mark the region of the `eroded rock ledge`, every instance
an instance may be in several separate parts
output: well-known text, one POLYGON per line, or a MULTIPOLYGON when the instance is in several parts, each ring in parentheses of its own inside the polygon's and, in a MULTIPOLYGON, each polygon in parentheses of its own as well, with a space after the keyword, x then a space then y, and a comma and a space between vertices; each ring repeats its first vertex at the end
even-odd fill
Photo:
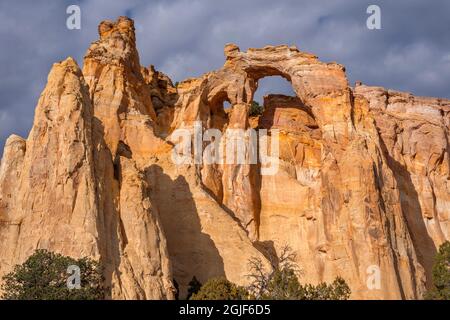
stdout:
POLYGON ((82 71, 71 57, 54 65, 37 106, 33 127, 27 140, 13 135, 7 140, 0 169, 0 277, 38 248, 45 248, 76 257, 88 255, 101 260, 106 267, 105 274, 112 298, 137 299, 174 299, 174 278, 183 297, 194 274, 202 283, 211 277, 223 275, 240 284, 246 284, 247 258, 259 257, 268 263, 267 257, 287 244, 293 249, 303 271, 301 282, 331 281, 337 276, 343 277, 351 286, 353 298, 410 299, 421 297, 429 280, 432 258, 441 242, 450 239, 449 133, 450 119, 450 100, 425 98, 365 85, 349 86, 343 65, 320 62, 317 57, 289 46, 269 46, 243 52, 234 44, 225 45, 225 66, 195 79, 187 79, 175 87, 169 77, 151 67, 141 67, 136 47, 133 21, 121 16, 116 22, 106 21, 99 25, 100 38, 87 50, 82 71), (191 129, 195 121, 201 121, 205 129, 258 128, 280 130, 280 169, 276 175, 262 176, 258 166, 249 164, 175 165, 171 160, 173 130, 181 128, 191 129), (249 117, 249 109, 260 78, 280 75, 291 83, 296 97, 269 95, 264 100, 265 112, 259 117, 249 117), (367 287, 367 272, 372 265, 381 269, 381 288, 372 290, 367 287), (231 103, 231 110, 224 110, 224 101, 231 103))

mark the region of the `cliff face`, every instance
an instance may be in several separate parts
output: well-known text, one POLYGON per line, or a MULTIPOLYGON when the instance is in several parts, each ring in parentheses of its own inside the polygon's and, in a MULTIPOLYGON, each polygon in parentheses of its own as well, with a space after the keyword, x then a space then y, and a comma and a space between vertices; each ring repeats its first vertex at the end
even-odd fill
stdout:
MULTIPOLYGON (((302 271, 302 282, 332 281, 338 275, 350 284, 353 298, 414 299, 422 295, 429 280, 433 254, 442 242, 450 239, 450 161, 449 156, 450 100, 415 97, 409 94, 361 85, 350 88, 342 65, 321 62, 314 56, 286 46, 273 46, 241 52, 236 45, 225 46, 226 62, 222 68, 195 79, 184 80, 176 88, 169 78, 152 67, 141 67, 136 49, 133 22, 122 16, 115 22, 102 22, 99 27, 100 38, 87 50, 82 72, 72 58, 54 65, 36 109, 35 122, 27 140, 12 135, 7 141, 0 168, 0 276, 10 271, 15 264, 23 262, 36 248, 44 248, 76 257, 88 255, 101 260, 105 267, 105 276, 113 298, 138 299, 173 299, 175 278, 183 297, 193 276, 204 282, 213 276, 224 276, 240 285, 247 282, 247 259, 259 256, 266 264, 285 244, 293 248, 302 271), (172 160, 176 129, 195 130, 196 122, 222 133, 229 129, 257 128, 279 133, 278 172, 264 176, 261 165, 242 163, 201 163, 175 164, 172 160), (274 95, 265 96, 263 115, 251 118, 248 113, 260 78, 279 75, 290 81, 297 97, 274 95), (368 273, 374 266, 380 270, 380 288, 367 287, 368 273), (231 104, 229 111, 223 108, 225 100, 231 104)), ((216 143, 223 146, 230 145, 232 137, 225 135, 216 143)), ((269 144, 276 138, 274 133, 268 136, 269 144)))

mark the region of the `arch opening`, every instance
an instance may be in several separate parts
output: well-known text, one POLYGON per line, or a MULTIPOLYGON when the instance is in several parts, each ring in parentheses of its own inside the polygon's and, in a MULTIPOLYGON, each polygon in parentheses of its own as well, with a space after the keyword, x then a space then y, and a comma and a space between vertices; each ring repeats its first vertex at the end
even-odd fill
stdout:
POLYGON ((210 120, 209 127, 212 128, 216 128, 222 131, 225 126, 228 122, 228 113, 232 107, 231 102, 227 95, 226 91, 221 91, 215 95, 211 100, 208 105, 209 105, 209 122, 210 120))
POLYGON ((254 128, 269 129, 279 129, 288 131, 294 134, 306 135, 311 138, 320 140, 322 135, 318 124, 310 106, 306 105, 297 95, 292 86, 291 80, 279 72, 269 69, 269 76, 261 76, 261 73, 256 74, 261 77, 258 79, 256 89, 253 93, 253 101, 249 116, 250 125, 254 128), (254 109, 259 108, 259 110, 254 109))
POLYGON ((253 100, 261 105, 264 103, 264 96, 275 93, 295 97, 296 95, 289 80, 279 75, 271 75, 258 79, 256 91, 255 91, 253 96, 253 100))

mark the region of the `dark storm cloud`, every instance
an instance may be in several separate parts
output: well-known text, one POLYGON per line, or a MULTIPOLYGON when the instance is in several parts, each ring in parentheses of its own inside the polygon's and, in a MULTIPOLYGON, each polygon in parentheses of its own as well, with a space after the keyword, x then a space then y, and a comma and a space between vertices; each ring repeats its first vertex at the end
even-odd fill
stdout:
MULTIPOLYGON (((0 63, 1 67, 0 88, 0 148, 7 136, 13 133, 27 136, 33 119, 34 109, 52 63, 72 55, 81 65, 83 56, 90 42, 96 39, 98 21, 105 19, 112 19, 125 14, 135 19, 140 56, 142 65, 153 64, 177 81, 218 68, 223 64, 223 44, 234 41, 243 51, 250 47, 260 47, 270 44, 283 44, 296 45, 302 50, 317 54, 322 61, 338 61, 346 66, 350 84, 359 79, 367 84, 376 85, 412 92, 416 94, 450 98, 450 36, 450 1, 442 0, 430 1, 416 0, 394 1, 337 0, 307 1, 294 0, 280 1, 257 0, 253 1, 234 0, 228 1, 195 0, 159 1, 111 1, 101 0, 79 1, 0 1, 0 63), (79 4, 82 12, 82 29, 70 31, 65 27, 66 9, 69 4, 79 4), (366 8, 371 4, 378 4, 382 11, 382 30, 368 30, 366 26, 366 8)), ((287 93, 291 91, 289 85, 280 80, 268 78, 262 80, 257 95, 258 100, 264 93, 287 93)))

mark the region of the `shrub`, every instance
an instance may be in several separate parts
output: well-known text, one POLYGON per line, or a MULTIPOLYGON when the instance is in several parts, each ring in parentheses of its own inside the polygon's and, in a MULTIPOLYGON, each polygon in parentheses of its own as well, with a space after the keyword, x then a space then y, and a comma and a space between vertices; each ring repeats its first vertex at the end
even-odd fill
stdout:
POLYGON ((447 241, 441 245, 435 259, 432 271, 432 289, 429 290, 425 296, 425 299, 434 300, 450 300, 450 242, 447 241))
POLYGON ((262 114, 264 110, 263 106, 260 106, 258 102, 254 101, 252 101, 249 112, 249 116, 255 116, 262 115, 262 114))
POLYGON ((300 284, 298 277, 300 272, 298 267, 294 262, 295 256, 289 247, 285 246, 281 251, 280 256, 276 258, 276 263, 272 260, 272 270, 266 271, 262 262, 259 258, 253 258, 249 260, 251 284, 249 288, 250 293, 255 299, 266 300, 347 300, 350 296, 351 291, 349 287, 343 279, 338 277, 332 284, 322 283, 316 286, 309 284, 304 285, 300 284))
POLYGON ((350 288, 342 278, 338 277, 330 284, 322 283, 316 286, 308 284, 300 288, 298 299, 301 300, 345 300, 349 299, 351 292, 350 288))
POLYGON ((248 298, 248 293, 246 289, 235 284, 222 277, 218 278, 213 278, 207 281, 201 288, 197 293, 193 294, 190 298, 192 300, 244 300, 248 298))
POLYGON ((344 279, 337 277, 331 284, 323 283, 316 285, 307 284, 303 285, 299 282, 298 277, 300 273, 299 268, 295 262, 295 256, 289 247, 285 246, 281 251, 279 257, 274 257, 271 262, 272 268, 268 272, 260 258, 252 258, 248 261, 251 272, 248 276, 250 280, 250 285, 246 288, 237 285, 222 277, 210 279, 203 286, 194 276, 189 284, 188 295, 188 299, 195 300, 245 300, 249 299, 260 300, 346 300, 350 298, 351 291, 344 279))
POLYGON ((188 294, 186 299, 189 300, 193 294, 195 294, 201 289, 202 285, 197 279, 195 275, 189 283, 188 294))
POLYGON ((103 299, 105 294, 105 290, 102 285, 104 281, 99 263, 88 258, 75 259, 45 250, 36 250, 23 264, 15 266, 12 272, 3 277, 2 293, 2 299, 11 300, 96 300, 103 299), (67 273, 67 267, 74 264, 80 268, 80 276, 81 288, 77 289, 69 289, 67 283, 70 274, 67 273))

